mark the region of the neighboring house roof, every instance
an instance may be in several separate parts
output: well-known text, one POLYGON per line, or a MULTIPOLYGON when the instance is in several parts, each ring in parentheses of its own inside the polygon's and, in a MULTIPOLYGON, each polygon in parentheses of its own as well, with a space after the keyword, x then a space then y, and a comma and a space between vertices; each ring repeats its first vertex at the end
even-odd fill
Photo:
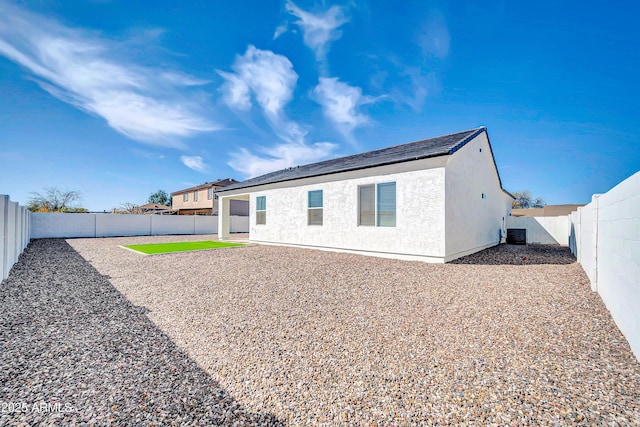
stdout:
POLYGON ((138 207, 141 209, 146 210, 156 209, 154 210, 170 210, 171 208, 167 206, 159 204, 149 203, 138 207))
POLYGON ((216 181, 210 182, 206 182, 203 184, 185 189, 176 191, 171 193, 171 197, 172 196, 209 188, 220 188, 228 186, 239 182, 232 178, 227 178, 225 179, 220 179, 216 181))
POLYGON ((580 207, 586 206, 583 204, 564 204, 562 205, 547 205, 541 208, 512 209, 512 216, 519 217, 521 216, 534 217, 563 216, 575 211, 580 207))
MULTIPOLYGON (((486 126, 478 128, 390 147, 306 165, 287 168, 260 176, 219 189, 217 192, 221 192, 280 182, 369 168, 422 159, 447 155, 451 155, 477 136, 486 131, 486 126)), ((501 189, 503 187, 498 174, 501 189)))

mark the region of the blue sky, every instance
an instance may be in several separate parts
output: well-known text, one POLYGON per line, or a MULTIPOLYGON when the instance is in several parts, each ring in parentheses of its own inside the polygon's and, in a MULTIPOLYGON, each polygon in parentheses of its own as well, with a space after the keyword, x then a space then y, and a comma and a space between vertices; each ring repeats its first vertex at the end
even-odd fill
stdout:
POLYGON ((583 2, 433 1, 382 2, 238 1, 233 2, 77 0, 0 1, 0 191, 25 204, 30 193, 51 186, 83 192, 82 206, 100 212, 128 202, 142 204, 157 188, 172 191, 224 177, 242 179, 279 169, 487 125, 503 185, 509 191, 528 189, 551 204, 588 202, 593 193, 604 192, 640 168, 639 132, 640 128, 640 31, 636 21, 640 11, 631 1, 618 8, 612 3, 587 4, 583 2))

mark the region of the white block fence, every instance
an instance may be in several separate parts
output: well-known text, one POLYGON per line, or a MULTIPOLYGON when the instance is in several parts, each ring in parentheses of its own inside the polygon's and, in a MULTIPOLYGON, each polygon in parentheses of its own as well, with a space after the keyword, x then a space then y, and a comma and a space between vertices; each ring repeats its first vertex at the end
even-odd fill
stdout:
MULTIPOLYGON (((208 216, 148 215, 85 213, 32 213, 31 238, 59 238, 92 237, 136 236, 147 235, 200 234, 217 234, 218 216, 208 216)), ((231 233, 249 233, 249 216, 231 216, 231 233)))
POLYGON ((570 226, 570 218, 566 215, 562 216, 550 217, 517 217, 511 216, 507 217, 507 228, 512 228, 527 229, 526 233, 527 243, 548 244, 558 244, 566 246, 569 244, 570 226))
POLYGON ((640 360, 640 172, 637 172, 604 194, 594 196, 592 202, 570 215, 570 232, 569 245, 572 251, 582 265, 590 280, 592 290, 598 292, 619 328, 628 341, 636 357, 640 360))
POLYGON ((13 265, 17 262, 20 255, 28 245, 30 238, 30 212, 24 207, 15 202, 11 202, 8 195, 0 195, 0 282, 8 277, 10 271, 13 265))

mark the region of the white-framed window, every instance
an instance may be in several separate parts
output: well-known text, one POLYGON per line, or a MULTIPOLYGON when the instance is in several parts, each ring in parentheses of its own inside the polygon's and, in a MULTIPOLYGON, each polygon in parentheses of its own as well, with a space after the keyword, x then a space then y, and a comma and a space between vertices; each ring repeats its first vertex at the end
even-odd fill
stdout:
POLYGON ((196 191, 198 190, 194 191, 194 195, 193 199, 195 203, 196 202, 198 201, 198 191, 196 191))
POLYGON ((188 193, 184 193, 183 196, 183 201, 186 202, 189 200, 189 196, 188 193))
POLYGON ((396 183, 394 182, 376 184, 362 185, 358 187, 358 226, 396 227, 396 183))
POLYGON ((266 196, 259 196, 257 197, 256 198, 256 225, 266 225, 266 196))
POLYGON ((308 225, 323 225, 323 190, 314 190, 308 192, 308 225))
POLYGON ((207 194, 207 199, 210 200, 214 197, 213 196, 214 191, 213 187, 209 188, 208 187, 207 194))

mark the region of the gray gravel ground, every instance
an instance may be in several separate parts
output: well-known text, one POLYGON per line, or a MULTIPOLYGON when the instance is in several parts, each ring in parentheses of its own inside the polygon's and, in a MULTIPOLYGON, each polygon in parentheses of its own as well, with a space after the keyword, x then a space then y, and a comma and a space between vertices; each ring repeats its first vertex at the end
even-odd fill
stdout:
POLYGON ((142 257, 117 245, 155 241, 204 240, 202 236, 151 238, 74 239, 67 241, 106 278, 87 280, 89 268, 59 241, 34 241, 0 293, 2 326, 2 392, 0 399, 59 401, 73 405, 79 416, 111 417, 110 404, 101 403, 107 397, 120 403, 123 416, 141 412, 150 418, 163 408, 167 417, 194 416, 202 411, 201 405, 220 393, 249 421, 271 414, 290 425, 640 425, 640 367, 597 294, 590 292, 588 279, 564 248, 541 246, 501 246, 445 266, 286 247, 260 246, 142 257), (90 343, 66 340, 60 330, 69 317, 74 321, 68 329, 92 337, 90 343), (176 408, 167 403, 193 389, 201 391, 189 404, 176 408), (140 387, 163 403, 141 409, 140 387), (83 266, 66 269, 66 257, 83 266), (152 360, 169 358, 158 369, 152 360), (170 377, 165 366, 175 366, 177 372, 170 377), (127 345, 113 345, 122 334, 127 345), (128 375, 117 374, 119 367, 130 370, 128 375), (97 376, 86 373, 103 365, 97 376), (126 302, 110 285, 126 296, 126 302), (92 310, 102 313, 94 320, 92 310))
POLYGON ((63 240, 37 240, 32 242, 0 290, 0 425, 203 425, 277 425, 278 421, 271 414, 251 414, 206 373, 145 316, 146 309, 130 303, 100 274, 63 240))

